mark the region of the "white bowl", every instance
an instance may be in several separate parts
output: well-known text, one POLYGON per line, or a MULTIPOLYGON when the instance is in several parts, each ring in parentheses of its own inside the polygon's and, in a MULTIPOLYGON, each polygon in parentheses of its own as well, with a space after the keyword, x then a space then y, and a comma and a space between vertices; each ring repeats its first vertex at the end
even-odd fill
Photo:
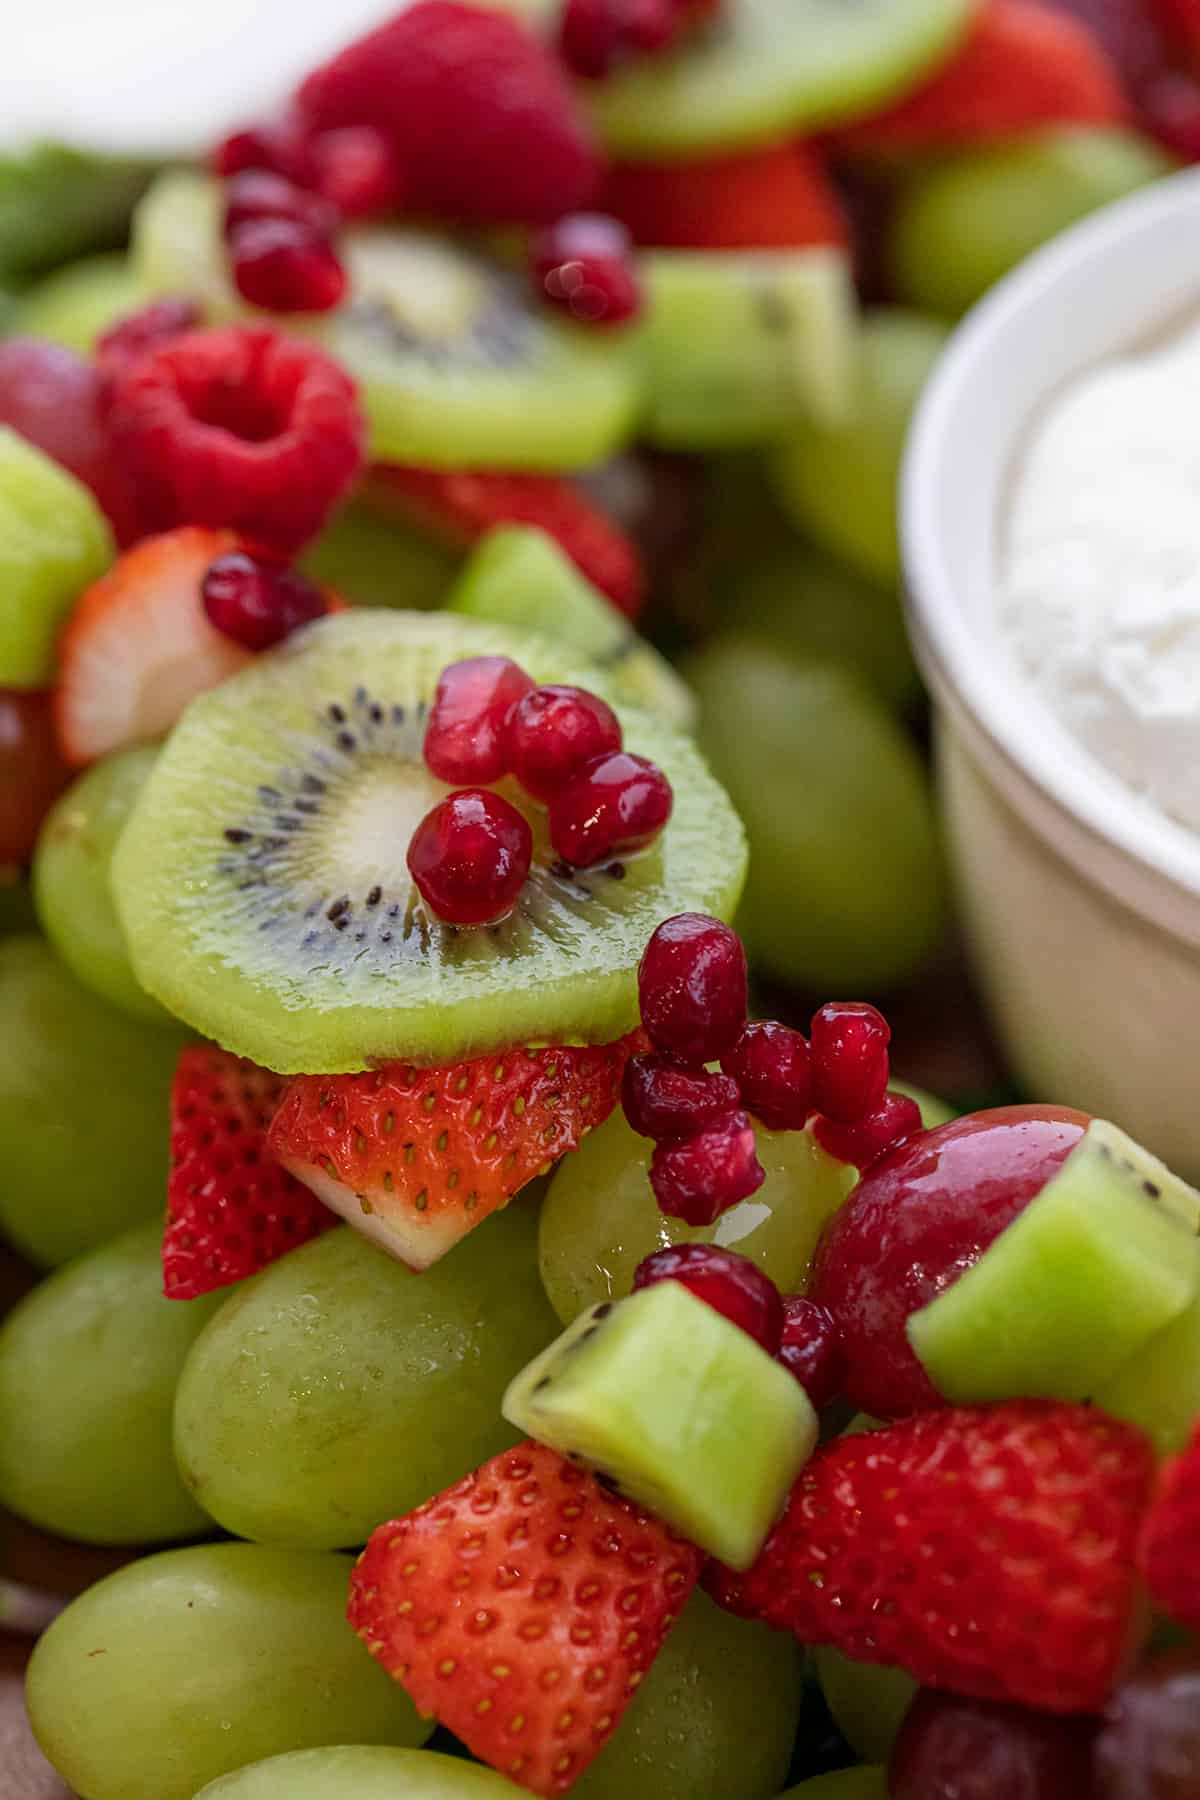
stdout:
POLYGON ((1113 1119, 1183 1172, 1200 1179, 1200 838, 1171 823, 1101 766, 1051 713, 1019 669, 995 619, 996 569, 1008 481, 1040 406, 1070 377, 1200 311, 1200 171, 1188 171, 1107 210, 1040 251, 994 291, 958 330, 924 397, 910 437, 902 485, 901 518, 910 627, 935 703, 939 770, 951 854, 976 971, 1015 1069, 1038 1097, 1077 1105, 1113 1119))

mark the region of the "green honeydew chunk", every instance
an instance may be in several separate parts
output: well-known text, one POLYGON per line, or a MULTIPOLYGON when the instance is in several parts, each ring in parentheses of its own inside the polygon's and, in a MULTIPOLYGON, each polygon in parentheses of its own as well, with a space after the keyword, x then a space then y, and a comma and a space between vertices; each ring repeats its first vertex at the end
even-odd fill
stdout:
POLYGON ((0 1330, 0 1503, 45 1530, 72 1539, 101 1544, 145 1544, 207 1534, 213 1524, 181 1483, 173 1452, 172 1427, 176 1381, 193 1341, 221 1302, 218 1295, 182 1304, 167 1300, 162 1293, 161 1222, 155 1218, 50 1275, 8 1314, 0 1330))
POLYGON ((1174 1455, 1183 1450, 1200 1418, 1200 1295, 1175 1320, 1153 1336, 1093 1395, 1096 1406, 1143 1429, 1152 1439, 1161 1456, 1174 1455))
POLYGON ((28 1669, 26 1695, 30 1721, 41 1748, 68 1786, 87 1800, 187 1800, 220 1775, 281 1752, 340 1742, 419 1747, 433 1727, 421 1719, 405 1693, 371 1658, 344 1622, 351 1558, 227 1543, 163 1552, 131 1564, 89 1588, 65 1610, 39 1641, 28 1669))
POLYGON ((1094 1119, 1061 1168, 972 1268, 908 1321, 910 1343, 938 1390, 954 1403, 978 1403, 1028 1395, 1080 1401, 1090 1398, 1150 1338, 1184 1313, 1200 1287, 1200 1195, 1109 1122, 1094 1119))
POLYGON ((116 553, 108 523, 85 486, 13 431, 0 426, 0 688, 44 688, 53 684, 56 641, 60 626, 81 591, 105 571, 116 553))
POLYGON ((492 1770, 457 1757, 430 1751, 358 1745, 297 1751, 264 1760, 223 1777, 204 1788, 195 1800, 515 1800, 524 1791, 492 1770))
POLYGON ((631 703, 645 707, 681 729, 689 730, 695 721, 695 703, 687 687, 661 654, 640 637, 605 596, 595 588, 548 534, 536 528, 516 525, 493 528, 472 552, 448 601, 452 612, 557 638, 604 669, 615 690, 631 703))
POLYGON ((733 1568, 746 1569, 761 1549, 795 1477, 816 1446, 817 1418, 801 1387, 743 1331, 678 1283, 667 1281, 586 1313, 512 1381, 503 1399, 503 1414, 517 1429, 602 1471, 624 1492, 733 1568))

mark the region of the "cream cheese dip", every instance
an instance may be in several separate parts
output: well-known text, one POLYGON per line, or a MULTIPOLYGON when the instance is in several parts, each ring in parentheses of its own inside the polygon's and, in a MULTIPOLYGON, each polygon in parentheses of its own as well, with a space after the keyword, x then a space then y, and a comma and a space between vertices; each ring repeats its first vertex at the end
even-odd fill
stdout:
POLYGON ((1104 364, 1061 389, 1045 408, 1017 467, 1001 548, 998 618, 1021 666, 1052 710, 1094 755, 1152 806, 1200 834, 1200 323, 1194 321, 1149 351, 1104 364))

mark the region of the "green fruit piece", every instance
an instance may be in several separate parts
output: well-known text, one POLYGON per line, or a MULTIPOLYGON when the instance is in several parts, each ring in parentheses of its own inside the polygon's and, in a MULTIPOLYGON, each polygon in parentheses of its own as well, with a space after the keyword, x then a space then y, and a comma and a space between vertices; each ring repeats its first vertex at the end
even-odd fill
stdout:
POLYGON ((918 1684, 901 1670, 853 1662, 835 1648, 818 1648, 813 1653, 821 1690, 834 1722, 855 1753, 866 1762, 886 1763, 905 1716, 918 1689, 918 1684))
POLYGON ((758 1262, 785 1294, 803 1292, 820 1232, 854 1185, 855 1172, 826 1155, 807 1132, 773 1133, 757 1128, 757 1152, 767 1178, 753 1197, 724 1212, 713 1226, 695 1229, 660 1212, 649 1182, 651 1142, 635 1134, 619 1112, 586 1137, 579 1149, 560 1163, 541 1211, 538 1258, 547 1295, 562 1324, 573 1322, 585 1308, 629 1294, 638 1263, 658 1249, 681 1243, 715 1243, 758 1262))
POLYGON ((106 249, 120 243, 128 227, 130 215, 149 178, 150 166, 141 160, 104 157, 44 143, 23 154, 0 156, 0 281, 19 280, 91 251, 106 249))
POLYGON ((73 262, 47 276, 23 296, 14 329, 24 334, 49 340, 87 356, 98 337, 118 320, 143 305, 148 296, 144 285, 125 254, 105 254, 73 262))
POLYGON ((959 1116, 959 1110, 922 1088, 901 1080, 893 1078, 889 1083, 890 1091, 912 1099, 916 1102, 921 1112, 923 1129, 930 1130, 959 1116))
POLYGON ((779 499, 798 524, 819 543, 869 578, 895 589, 901 576, 896 512, 898 474, 909 423, 920 394, 946 342, 947 328, 939 322, 898 308, 879 308, 865 315, 860 335, 857 374, 852 403, 844 419, 833 424, 813 420, 792 431, 771 456, 770 467, 779 499))
POLYGON ((1147 137, 1133 131, 1077 127, 1024 136, 1017 141, 964 150, 917 169, 900 191, 891 229, 890 262, 896 292, 907 302, 954 319, 970 308, 990 287, 1045 242, 1094 211, 1168 174, 1174 165, 1147 137))
POLYGON ((404 1750, 373 1746, 354 1746, 296 1751, 253 1764, 206 1786, 195 1800, 515 1800, 524 1791, 491 1770, 456 1757, 425 1750, 404 1750))
POLYGON ((688 689, 666 660, 631 628, 609 600, 586 579, 549 534, 529 526, 501 526, 491 530, 470 555, 447 603, 449 610, 474 618, 541 633, 555 639, 604 668, 615 692, 631 703, 648 709, 684 731, 695 725, 695 703, 688 689))
POLYGON ((1051 1180, 963 1275, 907 1321, 910 1343, 940 1393, 953 1403, 979 1403, 1028 1395, 1082 1402, 1112 1378, 1128 1359, 1187 1309, 1200 1287, 1200 1195, 1114 1126, 1096 1118, 1051 1180))
POLYGON ((614 1304, 607 1301, 585 1313, 511 1382, 502 1402, 503 1413, 519 1431, 592 1466, 703 1549, 737 1569, 747 1569, 766 1540, 794 1479, 817 1445, 817 1418, 801 1386, 748 1335, 678 1283, 665 1281, 614 1304))
POLYGON ((364 504, 355 502, 341 509, 304 553, 300 565, 316 582, 358 605, 413 610, 434 610, 444 605, 462 559, 430 537, 381 516, 364 504))
POLYGON ((826 991, 875 991, 911 978, 938 943, 944 916, 944 873, 930 784, 923 762, 904 729, 847 668, 798 658, 749 639, 718 638, 684 666, 702 709, 697 741, 743 819, 751 847, 750 875, 737 924, 760 971, 797 986, 826 991))
POLYGON ((819 248, 780 252, 650 251, 639 259, 648 294, 647 316, 641 335, 647 386, 642 432, 652 442, 669 449, 697 450, 762 444, 810 417, 835 426, 845 420, 854 405, 856 306, 848 257, 840 250, 819 248))
POLYGON ((912 85, 953 50, 972 16, 969 0, 787 0, 726 0, 718 19, 671 54, 642 59, 597 86, 595 112, 608 144, 623 156, 667 160, 784 137, 873 112, 912 85))
POLYGON ((515 1441, 498 1414, 506 1383, 553 1333, 555 1323, 540 1290, 535 1265, 536 1213, 522 1202, 477 1227, 450 1256, 423 1275, 412 1274, 350 1229, 337 1229, 292 1253, 235 1292, 197 1340, 178 1385, 175 1447, 185 1481, 201 1503, 225 1528, 239 1536, 317 1549, 361 1544, 380 1521, 412 1509, 515 1441))
MULTIPOLYGON (((435 466, 546 470, 585 467, 606 459, 631 436, 641 399, 639 367, 631 333, 620 338, 564 322, 536 304, 522 275, 482 252, 426 231, 393 227, 352 230, 343 234, 338 247, 349 276, 349 298, 333 315, 295 317, 291 326, 318 338, 360 384, 373 459, 435 466)), ((220 185, 194 173, 175 171, 161 177, 139 208, 134 231, 134 263, 149 288, 194 293, 214 318, 245 316, 247 310, 230 284, 221 232, 220 185)))
MULTIPOLYGON (((420 818, 448 791, 427 772, 422 756, 426 712, 443 667, 461 658, 495 652, 514 658, 535 679, 598 687, 595 670, 543 639, 452 616, 359 610, 320 623, 192 704, 172 734, 115 853, 112 883, 140 982, 173 1012, 227 1047, 281 1072, 354 1070, 393 1056, 440 1062, 524 1041, 610 1041, 637 1023, 636 967, 647 938, 663 918, 687 909, 728 916, 737 899, 746 859, 740 823, 688 738, 643 712, 623 714, 626 746, 664 769, 675 792, 671 822, 652 848, 623 865, 623 879, 602 869, 565 875, 549 844, 544 811, 532 812, 533 866, 517 910, 498 927, 475 931, 449 929, 426 912, 408 875, 403 853, 420 818)), ((510 782, 513 803, 529 804, 510 782)))
POLYGON ((44 688, 53 684, 56 640, 61 623, 82 590, 105 571, 116 553, 109 527, 88 490, 64 469, 9 429, 0 426, 0 688, 44 688))
POLYGON ((885 1768, 881 1766, 861 1766, 830 1773, 810 1779, 787 1791, 780 1800, 887 1800, 888 1791, 885 1768))
POLYGON ((157 758, 157 748, 136 748, 102 760, 80 777, 57 802, 42 828, 34 857, 33 882, 40 924, 62 960, 82 982, 115 1007, 135 1017, 157 1023, 170 1022, 170 1015, 139 986, 133 972, 127 943, 113 901, 109 879, 114 848, 157 758))
POLYGON ((278 1752, 337 1743, 420 1745, 433 1729, 345 1626, 350 1558, 226 1543, 164 1552, 133 1563, 84 1591, 40 1639, 27 1671, 26 1700, 35 1737, 68 1786, 90 1800, 188 1800, 216 1777, 278 1752))
POLYGON ((176 1382, 191 1344, 220 1301, 218 1296, 182 1304, 163 1298, 160 1254, 162 1225, 154 1219, 49 1276, 8 1314, 0 1331, 0 1503, 48 1532, 96 1544, 145 1544, 207 1534, 213 1525, 182 1485, 174 1459, 172 1425, 176 1382))
POLYGON ((1149 1339, 1110 1381, 1097 1387, 1093 1401, 1102 1410, 1141 1427, 1152 1438, 1160 1455, 1175 1455, 1184 1449, 1200 1419, 1200 1298, 1196 1299, 1169 1325, 1149 1339))
POLYGON ((5 1169, 0 1188, 0 1229, 33 1263, 50 1268, 95 1248, 163 1208, 167 1174, 168 1098, 180 1041, 174 1034, 137 1022, 105 1005, 60 963, 42 939, 15 937, 0 941, 0 1149, 5 1169))

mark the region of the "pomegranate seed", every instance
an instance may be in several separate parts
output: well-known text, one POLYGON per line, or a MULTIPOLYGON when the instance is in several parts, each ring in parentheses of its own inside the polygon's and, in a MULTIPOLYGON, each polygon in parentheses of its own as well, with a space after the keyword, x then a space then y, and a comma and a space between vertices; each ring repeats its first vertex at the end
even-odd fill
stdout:
POLYGON ((756 1192, 766 1178, 756 1154, 754 1129, 746 1112, 737 1109, 704 1130, 679 1143, 657 1145, 651 1161, 650 1180, 661 1212, 696 1227, 711 1225, 725 1211, 756 1192))
POLYGON ((583 689, 567 686, 541 686, 524 695, 512 709, 507 726, 510 768, 525 789, 536 798, 546 800, 594 758, 622 747, 622 730, 614 711, 600 698, 583 689))
POLYGON ((803 1296, 793 1296, 783 1300, 784 1320, 782 1340, 778 1358, 804 1388, 813 1407, 819 1412, 839 1394, 844 1368, 844 1359, 838 1330, 832 1314, 826 1308, 803 1296))
POLYGON ((280 122, 249 126, 227 136, 218 146, 212 157, 212 169, 217 175, 226 179, 247 170, 254 169, 275 172, 303 188, 313 186, 315 173, 310 144, 310 134, 304 122, 297 120, 285 120, 280 122))
POLYGON ((229 242, 241 226, 255 220, 270 219, 289 220, 307 227, 319 236, 330 238, 339 224, 336 209, 320 196, 299 187, 284 177, 270 171, 251 169, 230 177, 225 190, 224 235, 229 242))
POLYGON ((424 901, 438 917, 453 925, 474 926, 497 923, 512 911, 530 870, 533 836, 526 818, 503 797, 485 789, 465 789, 452 794, 432 809, 417 827, 406 855, 409 871, 424 901))
POLYGON ((690 1137, 722 1119, 741 1105, 738 1083, 727 1075, 717 1075, 683 1067, 660 1055, 638 1055, 628 1059, 623 1075, 622 1102, 627 1121, 636 1133, 660 1141, 674 1141, 690 1137))
POLYGON ((655 1047, 695 1065, 717 1060, 733 1046, 745 1022, 748 988, 747 962, 741 940, 730 927, 706 915, 685 912, 662 923, 650 938, 638 969, 639 998, 642 1021, 655 1047))
POLYGON ((855 1002, 830 1002, 819 1010, 812 1020, 811 1059, 814 1104, 828 1118, 842 1124, 849 1124, 878 1108, 886 1093, 889 1071, 888 1047, 891 1032, 884 1017, 872 1006, 855 1002))
POLYGON ((381 132, 368 124, 323 131, 312 140, 311 151, 315 167, 315 181, 318 192, 346 219, 373 219, 398 211, 403 197, 400 170, 390 145, 381 132))
MULTIPOLYGON (((987 1800, 1083 1800, 1092 1793, 1091 1758, 1096 1721, 1048 1715, 922 1689, 908 1711, 889 1762, 887 1792, 895 1800, 947 1800, 951 1797, 987 1796, 987 1800)), ((1160 1789, 1132 1787, 1122 1792, 1157 1795, 1160 1789)))
POLYGON ((236 551, 216 559, 206 572, 201 589, 205 614, 216 630, 251 651, 263 651, 277 644, 299 628, 327 614, 327 602, 320 588, 299 572, 286 566, 260 561, 245 552, 236 551))
POLYGON ((556 854, 573 867, 589 867, 614 857, 628 855, 647 847, 660 835, 672 812, 673 794, 666 776, 650 760, 619 750, 594 759, 552 797, 549 810, 549 833, 556 854))
POLYGON ((627 56, 628 48, 618 8, 612 0, 568 0, 562 15, 558 45, 560 54, 572 73, 585 79, 603 79, 627 56))
POLYGON ((646 1257, 638 1266, 632 1283, 635 1292, 667 1280, 675 1280, 750 1335, 771 1357, 779 1353, 784 1331, 784 1304, 777 1288, 761 1268, 744 1256, 710 1245, 698 1243, 667 1247, 646 1257))
POLYGON ((1200 161, 1200 82, 1188 74, 1171 72, 1158 77, 1147 86, 1141 100, 1140 121, 1146 130, 1175 155, 1189 163, 1200 161))
POLYGON ((336 307, 344 296, 346 284, 345 272, 329 239, 295 220, 266 218, 247 221, 232 232, 229 242, 232 271, 239 294, 251 304, 275 313, 321 313, 336 307))
POLYGON ((723 1069, 737 1081, 746 1108, 772 1131, 802 1130, 812 1109, 812 1090, 809 1043, 801 1033, 776 1022, 756 1022, 745 1025, 733 1047, 721 1058, 723 1069))
POLYGON ((203 315, 198 304, 187 296, 168 296, 154 301, 119 320, 99 337, 95 346, 94 361, 102 383, 102 404, 107 400, 113 383, 131 364, 158 347, 200 324, 203 315))
POLYGON ((530 252, 535 286, 540 297, 582 323, 609 326, 625 324, 642 310, 642 294, 634 262, 631 236, 619 221, 600 214, 575 214, 562 219, 537 236, 530 252))
POLYGON ((440 675, 424 741, 424 759, 432 774, 453 786, 492 783, 508 773, 507 721, 513 706, 534 688, 531 680, 513 660, 500 656, 480 656, 448 665, 440 675))
POLYGON ((888 1150, 923 1130, 920 1109, 914 1101, 906 1096, 888 1093, 877 1108, 847 1126, 821 1115, 814 1124, 814 1136, 829 1155, 863 1170, 867 1169, 888 1150))

